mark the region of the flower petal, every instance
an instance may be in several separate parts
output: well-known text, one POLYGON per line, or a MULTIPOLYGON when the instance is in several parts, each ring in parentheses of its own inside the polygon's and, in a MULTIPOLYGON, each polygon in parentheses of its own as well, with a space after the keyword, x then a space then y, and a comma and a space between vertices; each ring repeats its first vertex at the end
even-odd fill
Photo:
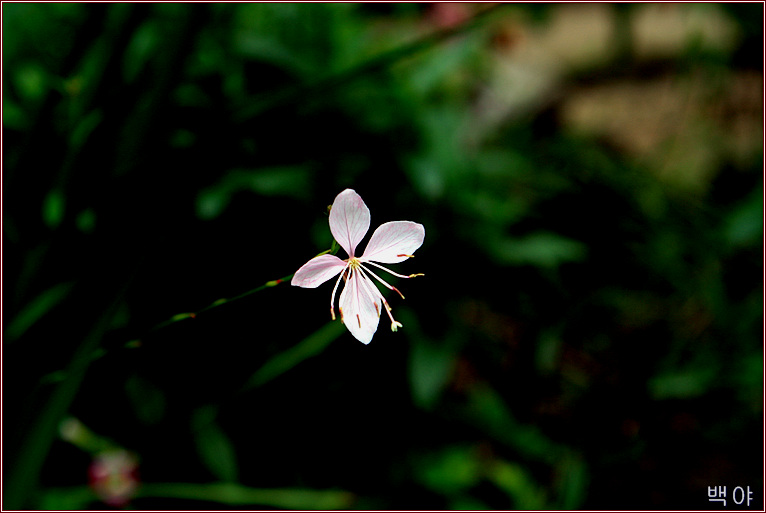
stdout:
POLYGON ((365 261, 373 261, 383 263, 398 263, 404 261, 418 249, 424 241, 425 231, 423 225, 409 221, 395 221, 382 224, 374 232, 361 258, 365 261))
POLYGON ((358 270, 353 272, 347 283, 340 301, 343 322, 349 331, 356 339, 365 344, 369 344, 378 327, 380 306, 374 291, 369 287, 376 287, 358 270))
POLYGON ((291 285, 306 288, 315 288, 340 273, 347 265, 344 261, 333 255, 326 254, 315 257, 302 266, 294 275, 291 281, 291 285))
POLYGON ((354 252, 358 243, 362 240, 369 228, 370 222, 370 212, 360 196, 353 189, 346 189, 337 196, 330 211, 329 218, 330 229, 335 239, 350 256, 354 256, 354 252))

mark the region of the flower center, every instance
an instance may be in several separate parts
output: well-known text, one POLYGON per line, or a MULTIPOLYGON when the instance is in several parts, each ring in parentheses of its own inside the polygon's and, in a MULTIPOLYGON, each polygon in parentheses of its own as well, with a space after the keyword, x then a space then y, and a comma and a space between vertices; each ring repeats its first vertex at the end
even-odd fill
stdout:
POLYGON ((355 270, 361 267, 361 262, 358 258, 354 257, 350 257, 348 261, 348 265, 351 270, 355 270))

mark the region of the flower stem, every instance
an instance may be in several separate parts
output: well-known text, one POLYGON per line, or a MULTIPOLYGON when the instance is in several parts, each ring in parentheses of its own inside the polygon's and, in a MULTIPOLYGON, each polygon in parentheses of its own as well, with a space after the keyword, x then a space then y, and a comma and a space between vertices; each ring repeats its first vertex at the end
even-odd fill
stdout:
MULTIPOLYGON (((273 287, 291 279, 294 274, 293 274, 274 280, 269 281, 260 286, 238 295, 231 298, 222 298, 215 301, 209 305, 195 312, 179 313, 164 321, 156 325, 148 331, 150 333, 180 321, 190 318, 194 319, 199 315, 212 309, 238 300, 265 289, 273 287)), ((135 346, 138 341, 134 340, 127 344, 135 346)))
MULTIPOLYGON (((212 309, 238 300, 265 289, 273 287, 290 280, 294 275, 294 273, 287 276, 274 280, 269 281, 260 286, 238 295, 231 298, 222 298, 215 301, 209 305, 195 312, 179 313, 164 321, 156 325, 147 332, 150 333, 180 321, 190 318, 194 319, 199 315, 212 309)), ((335 254, 339 247, 334 239, 331 248, 316 255, 316 257, 327 254, 335 254)), ((140 340, 132 340, 126 344, 126 347, 136 347, 140 346, 140 340)))
MULTIPOLYGON (((177 314, 149 329, 146 334, 152 333, 168 326, 187 319, 194 319, 199 315, 212 309, 242 299, 262 290, 274 287, 284 282, 288 281, 293 277, 294 273, 278 279, 268 281, 260 286, 238 295, 231 298, 222 298, 215 301, 209 305, 195 312, 187 312, 177 314)), ((41 383, 48 384, 57 383, 63 381, 67 376, 67 371, 63 370, 57 370, 42 377, 41 383)), ((123 348, 130 349, 134 349, 142 346, 142 339, 132 339, 124 344, 123 348)), ((105 355, 107 351, 103 349, 95 349, 90 356, 89 362, 97 359, 105 355)), ((338 250, 338 246, 334 240, 331 248, 316 255, 319 256, 326 254, 335 254, 338 250)))

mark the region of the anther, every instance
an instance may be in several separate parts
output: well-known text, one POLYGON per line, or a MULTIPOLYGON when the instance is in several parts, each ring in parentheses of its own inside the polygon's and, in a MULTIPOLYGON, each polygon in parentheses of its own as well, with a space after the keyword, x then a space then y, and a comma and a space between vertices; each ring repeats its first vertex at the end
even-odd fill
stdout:
POLYGON ((405 257, 414 258, 414 255, 404 254, 398 254, 397 257, 405 257))

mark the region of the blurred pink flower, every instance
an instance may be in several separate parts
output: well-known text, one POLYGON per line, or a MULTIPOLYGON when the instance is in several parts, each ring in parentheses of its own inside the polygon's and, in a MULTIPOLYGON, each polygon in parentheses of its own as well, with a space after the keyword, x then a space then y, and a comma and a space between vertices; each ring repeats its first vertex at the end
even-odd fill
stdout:
POLYGON ((88 470, 90 486, 104 503, 117 507, 125 506, 135 494, 139 486, 138 471, 138 461, 135 455, 123 449, 110 449, 98 453, 94 458, 88 470))
POLYGON ((365 344, 369 344, 378 327, 382 303, 391 321, 391 328, 393 332, 403 325, 393 318, 391 308, 370 277, 374 278, 387 288, 395 291, 404 298, 399 290, 385 282, 365 265, 377 267, 399 278, 412 278, 423 274, 400 275, 384 267, 379 263, 394 264, 412 257, 414 252, 423 244, 426 229, 420 224, 409 221, 397 221, 384 223, 375 230, 363 254, 359 257, 355 256, 356 248, 368 231, 370 224, 370 212, 360 196, 353 189, 346 189, 336 197, 329 214, 330 229, 335 239, 350 257, 346 260, 327 254, 314 257, 297 271, 291 281, 292 285, 307 288, 315 288, 339 274, 331 296, 331 318, 335 319, 334 305, 336 292, 341 278, 345 279, 346 283, 340 295, 339 306, 341 320, 353 336, 365 344))
POLYGON ((428 19, 433 23, 440 28, 453 28, 462 24, 471 18, 472 13, 467 4, 463 3, 433 3, 428 13, 428 19))

